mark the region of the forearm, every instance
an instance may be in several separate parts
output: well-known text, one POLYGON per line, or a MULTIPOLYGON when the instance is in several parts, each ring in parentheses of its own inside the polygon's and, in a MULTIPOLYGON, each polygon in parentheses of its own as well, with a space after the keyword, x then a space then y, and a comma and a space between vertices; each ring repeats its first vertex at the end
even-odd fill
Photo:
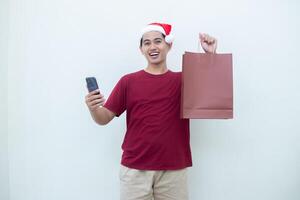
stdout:
POLYGON ((114 114, 110 111, 107 109, 103 107, 98 107, 98 108, 92 111, 91 109, 90 112, 90 113, 93 119, 97 124, 101 125, 105 125, 109 123, 112 119, 114 116, 114 114))

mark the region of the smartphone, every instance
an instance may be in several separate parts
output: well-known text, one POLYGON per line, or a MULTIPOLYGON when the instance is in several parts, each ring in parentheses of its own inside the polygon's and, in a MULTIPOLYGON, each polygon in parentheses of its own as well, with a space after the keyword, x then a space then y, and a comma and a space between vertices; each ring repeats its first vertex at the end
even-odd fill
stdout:
MULTIPOLYGON (((95 77, 86 77, 86 80, 88 91, 91 92, 99 88, 98 87, 97 81, 95 77)), ((99 94, 98 92, 97 94, 99 94)))

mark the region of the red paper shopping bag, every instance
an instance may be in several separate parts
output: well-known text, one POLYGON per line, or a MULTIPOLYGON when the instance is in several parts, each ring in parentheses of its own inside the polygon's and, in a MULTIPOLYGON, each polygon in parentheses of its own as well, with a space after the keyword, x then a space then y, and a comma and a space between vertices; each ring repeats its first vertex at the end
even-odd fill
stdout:
POLYGON ((181 118, 215 119, 226 119, 233 118, 233 83, 232 60, 232 54, 220 54, 198 53, 187 52, 183 55, 182 76, 181 103, 181 118))

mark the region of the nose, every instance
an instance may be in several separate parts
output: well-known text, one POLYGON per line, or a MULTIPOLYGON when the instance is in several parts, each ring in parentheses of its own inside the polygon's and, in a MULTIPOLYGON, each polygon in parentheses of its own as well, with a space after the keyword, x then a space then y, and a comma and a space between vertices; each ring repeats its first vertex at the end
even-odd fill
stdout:
POLYGON ((151 43, 150 48, 150 50, 156 49, 156 45, 153 43, 151 43))

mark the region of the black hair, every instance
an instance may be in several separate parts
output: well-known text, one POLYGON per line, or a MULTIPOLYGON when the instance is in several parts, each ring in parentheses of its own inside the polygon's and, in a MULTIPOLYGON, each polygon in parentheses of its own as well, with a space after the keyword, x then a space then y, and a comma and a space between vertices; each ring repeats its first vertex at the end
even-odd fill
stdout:
MULTIPOLYGON (((140 40, 140 47, 142 47, 143 41, 143 36, 140 40)), ((162 33, 161 33, 164 39, 166 36, 162 33)))

